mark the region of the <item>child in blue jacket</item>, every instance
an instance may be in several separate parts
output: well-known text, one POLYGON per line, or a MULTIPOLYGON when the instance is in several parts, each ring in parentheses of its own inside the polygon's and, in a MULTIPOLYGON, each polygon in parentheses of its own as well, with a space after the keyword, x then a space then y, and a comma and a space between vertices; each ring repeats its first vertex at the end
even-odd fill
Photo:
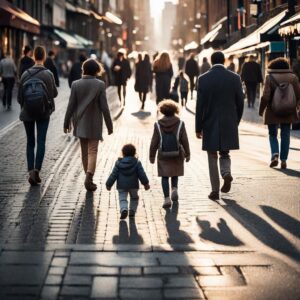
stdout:
POLYGON ((136 149, 134 145, 130 144, 125 144, 122 149, 122 153, 123 157, 118 159, 111 174, 107 180, 106 184, 107 190, 111 190, 112 185, 117 181, 117 188, 119 195, 120 211, 121 215, 120 219, 125 219, 128 214, 128 203, 127 199, 129 193, 130 196, 129 217, 134 218, 138 204, 138 200, 139 198, 138 193, 139 185, 139 181, 143 184, 146 190, 150 190, 149 181, 141 163, 136 157, 136 149))

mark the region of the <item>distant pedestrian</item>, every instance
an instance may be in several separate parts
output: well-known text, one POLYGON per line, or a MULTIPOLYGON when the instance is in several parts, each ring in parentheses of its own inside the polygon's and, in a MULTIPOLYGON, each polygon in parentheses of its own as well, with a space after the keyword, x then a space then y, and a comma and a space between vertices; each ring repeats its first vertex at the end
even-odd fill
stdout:
POLYGON ((80 54, 79 56, 79 60, 73 64, 70 70, 68 78, 68 83, 70 88, 71 88, 72 82, 76 80, 81 79, 82 75, 82 65, 87 58, 86 57, 84 54, 80 54))
POLYGON ((225 69, 224 65, 225 59, 224 54, 218 51, 211 55, 212 68, 198 78, 196 113, 196 135, 199 139, 203 138, 202 149, 208 153, 209 172, 212 190, 208 197, 211 200, 219 200, 220 183, 218 167, 218 151, 219 153, 220 172, 224 182, 220 192, 228 193, 231 188, 231 183, 233 179, 231 173, 231 162, 229 154, 230 150, 239 149, 239 143, 238 126, 242 116, 243 110, 244 98, 240 76, 225 69))
POLYGON ((122 149, 122 157, 118 159, 109 177, 106 182, 106 187, 109 192, 116 181, 117 181, 117 188, 119 195, 119 200, 121 219, 125 219, 128 214, 128 199, 127 201, 128 194, 130 195, 129 214, 129 218, 134 218, 137 210, 139 197, 138 193, 139 187, 139 180, 144 186, 145 190, 149 190, 150 188, 148 179, 141 162, 137 159, 136 154, 136 149, 134 145, 130 144, 125 144, 122 149))
POLYGON ((24 72, 25 71, 30 68, 35 64, 34 60, 32 58, 32 49, 30 46, 26 45, 24 48, 23 53, 24 54, 22 58, 20 60, 19 65, 18 74, 19 80, 24 72))
MULTIPOLYGON (((176 90, 176 93, 179 87, 180 96, 181 100, 181 105, 184 106, 186 105, 188 99, 189 85, 189 79, 187 75, 181 70, 175 80, 172 90, 176 90)), ((174 100, 173 98, 172 100, 174 100)))
POLYGON ((9 110, 11 109, 12 99, 12 93, 15 82, 15 80, 17 73, 17 68, 10 54, 10 52, 7 52, 6 56, 0 62, 0 76, 2 79, 3 84, 4 88, 2 100, 3 108, 9 110))
POLYGON ((135 91, 139 93, 139 98, 142 103, 141 109, 144 109, 146 98, 149 91, 152 80, 152 73, 150 61, 150 58, 148 54, 145 54, 145 56, 143 60, 141 55, 138 62, 136 63, 135 84, 134 89, 135 87, 135 91))
POLYGON ((232 54, 230 57, 229 55, 228 61, 229 63, 227 67, 227 70, 234 72, 236 72, 236 67, 234 61, 234 57, 232 54))
POLYGON ((189 76, 191 95, 191 99, 193 99, 193 92, 195 88, 195 82, 199 74, 199 68, 198 64, 195 59, 195 54, 193 53, 191 53, 190 58, 186 61, 185 68, 185 73, 189 76))
POLYGON ((169 54, 167 52, 163 52, 157 56, 153 64, 153 70, 155 74, 156 88, 156 101, 158 105, 163 99, 168 99, 169 97, 170 90, 171 84, 171 80, 173 76, 173 69, 170 58, 169 54))
POLYGON ((178 70, 183 70, 185 66, 185 57, 182 55, 178 57, 178 70))
POLYGON ((242 81, 245 83, 247 96, 248 106, 253 108, 255 103, 258 84, 263 82, 262 74, 260 66, 255 60, 255 56, 251 55, 250 54, 249 61, 243 64, 241 74, 242 81))
POLYGON ((96 78, 97 75, 101 73, 101 66, 95 59, 89 59, 84 62, 82 67, 83 71, 82 78, 72 83, 71 89, 71 93, 64 121, 64 132, 67 133, 71 131, 71 119, 74 127, 73 134, 80 139, 83 167, 86 175, 84 184, 87 191, 94 191, 97 189, 97 185, 92 182, 96 167, 98 147, 99 141, 103 141, 102 130, 103 116, 109 135, 113 133, 113 126, 107 101, 104 82, 96 78))
POLYGON ((122 52, 117 52, 117 57, 114 61, 111 68, 114 76, 114 82, 116 86, 117 86, 119 99, 122 104, 122 95, 123 97, 123 105, 125 105, 126 91, 127 82, 130 77, 131 77, 132 73, 129 62, 125 57, 125 54, 122 52))
POLYGON ((200 69, 200 74, 202 75, 211 69, 211 65, 209 63, 207 58, 205 57, 204 56, 200 69))
POLYGON ((270 167, 276 167, 278 164, 279 156, 281 161, 281 168, 286 170, 290 141, 290 128, 291 124, 299 122, 299 116, 297 113, 297 106, 300 107, 300 88, 297 76, 291 71, 288 61, 284 58, 281 57, 273 60, 269 63, 262 97, 259 109, 259 114, 264 117, 264 124, 268 125, 270 146, 271 150, 271 160, 270 167), (279 144, 277 136, 279 126, 281 130, 281 139, 280 152, 279 149, 279 144))
POLYGON ((55 53, 51 50, 48 52, 48 56, 46 60, 45 61, 44 65, 47 69, 51 71, 54 77, 56 86, 59 87, 59 78, 57 68, 54 61, 55 57, 55 53))
POLYGON ((52 73, 44 67, 44 62, 46 58, 45 48, 41 46, 37 46, 34 50, 34 57, 35 65, 24 72, 20 80, 18 95, 18 101, 21 107, 20 120, 23 121, 27 138, 27 148, 26 152, 27 156, 27 161, 29 176, 28 180, 31 185, 38 185, 41 181, 40 174, 45 153, 46 136, 51 115, 55 109, 54 99, 58 93, 55 84, 54 78, 52 73), (35 126, 37 129, 37 138, 35 138, 35 126), (36 155, 35 152, 35 144, 37 143, 36 155))
POLYGON ((158 152, 157 157, 157 162, 158 176, 162 178, 162 187, 164 195, 164 199, 163 208, 169 208, 171 205, 171 200, 175 202, 178 201, 178 176, 184 176, 184 159, 187 163, 190 159, 190 151, 188 138, 184 122, 178 118, 179 110, 178 106, 173 100, 164 100, 159 105, 159 111, 164 115, 159 121, 155 123, 153 135, 151 141, 149 157, 152 164, 155 162, 156 152, 158 152), (170 198, 170 191, 169 180, 171 177, 171 199, 170 198))

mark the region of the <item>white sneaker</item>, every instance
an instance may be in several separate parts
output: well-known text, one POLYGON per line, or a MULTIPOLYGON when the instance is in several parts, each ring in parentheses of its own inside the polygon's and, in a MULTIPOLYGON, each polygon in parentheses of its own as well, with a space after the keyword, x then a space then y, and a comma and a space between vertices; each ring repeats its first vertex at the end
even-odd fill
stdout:
POLYGON ((170 197, 165 197, 164 203, 163 204, 163 208, 170 208, 171 206, 171 201, 170 197))
POLYGON ((172 187, 171 197, 171 199, 174 203, 174 201, 177 202, 179 197, 178 196, 178 189, 174 187, 173 189, 172 187))

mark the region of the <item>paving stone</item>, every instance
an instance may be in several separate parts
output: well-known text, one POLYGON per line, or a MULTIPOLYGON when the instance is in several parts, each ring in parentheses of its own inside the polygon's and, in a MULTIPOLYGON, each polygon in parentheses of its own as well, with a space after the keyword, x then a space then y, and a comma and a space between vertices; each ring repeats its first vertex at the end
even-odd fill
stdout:
POLYGON ((61 286, 47 286, 45 285, 42 290, 41 294, 41 298, 43 299, 47 299, 51 300, 56 299, 59 293, 60 287, 61 286))
POLYGON ((146 289, 161 288, 163 284, 163 282, 161 278, 147 277, 121 277, 120 280, 120 288, 134 288, 138 287, 140 289, 146 289))
POLYGON ((135 299, 133 300, 139 299, 143 300, 144 299, 155 300, 153 299, 158 300, 163 299, 162 297, 162 293, 160 290, 156 290, 150 289, 152 290, 141 289, 135 288, 137 289, 121 289, 120 292, 120 297, 122 300, 125 299, 135 299))
POLYGON ((69 266, 67 269, 67 274, 95 275, 118 275, 119 271, 117 267, 108 267, 90 266, 69 266))
POLYGON ((21 286, 16 285, 12 286, 8 286, 2 287, 1 288, 0 296, 2 299, 1 294, 5 295, 3 299, 5 299, 8 295, 12 295, 35 296, 35 297, 39 294, 40 288, 39 286, 21 286))
POLYGON ((164 278, 164 287, 167 288, 181 288, 179 287, 188 288, 197 288, 198 286, 196 279, 192 276, 191 275, 187 275, 187 276, 171 276, 164 278))
POLYGON ((63 284, 68 285, 91 285, 92 283, 92 277, 90 276, 69 275, 68 274, 64 277, 64 281, 63 284))
POLYGON ((215 264, 213 260, 209 258, 194 257, 190 257, 185 254, 186 253, 174 253, 170 254, 166 253, 159 253, 157 255, 161 265, 166 266, 168 265, 175 266, 215 266, 215 264))
POLYGON ((205 299, 205 297, 203 293, 200 289, 190 288, 173 288, 171 289, 164 289, 164 297, 167 299, 205 299))
POLYGON ((62 282, 62 275, 48 275, 45 282, 46 285, 60 285, 62 282))
POLYGON ((137 276, 142 274, 142 268, 136 268, 122 267, 121 270, 121 275, 133 276, 137 276))
POLYGON ((217 267, 191 267, 192 273, 195 273, 199 275, 221 275, 221 274, 217 267))
POLYGON ((143 269, 145 275, 158 274, 177 274, 179 271, 178 267, 166 267, 161 266, 157 267, 145 267, 144 270, 143 269))
POLYGON ((28 265, 39 264, 49 264, 52 258, 53 254, 54 253, 48 252, 34 251, 30 252, 12 251, 3 251, 0 256, 0 264, 28 265))
POLYGON ((88 296, 90 293, 90 287, 74 286, 65 286, 67 285, 63 286, 60 294, 63 296, 88 296))
POLYGON ((54 257, 51 263, 51 266, 56 267, 66 267, 68 264, 69 258, 67 257, 54 257))
POLYGON ((104 299, 115 298, 117 297, 118 287, 118 278, 116 277, 106 276, 108 277, 102 277, 96 276, 95 278, 94 276, 92 287, 91 298, 97 298, 104 299))
POLYGON ((50 275, 64 275, 65 271, 66 268, 64 267, 50 267, 49 272, 50 275))

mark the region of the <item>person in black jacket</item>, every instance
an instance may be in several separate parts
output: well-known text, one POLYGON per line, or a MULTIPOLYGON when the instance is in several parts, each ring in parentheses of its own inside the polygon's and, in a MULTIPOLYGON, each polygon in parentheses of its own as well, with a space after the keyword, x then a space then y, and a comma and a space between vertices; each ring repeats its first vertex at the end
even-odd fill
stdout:
POLYGON ((82 66, 83 62, 87 59, 85 55, 81 54, 79 56, 79 61, 73 64, 70 71, 68 79, 68 83, 70 88, 71 88, 72 82, 76 80, 81 79, 82 75, 82 66))
POLYGON ((193 97, 193 91, 195 88, 195 79, 199 74, 199 68, 198 64, 194 58, 195 58, 195 54, 193 53, 191 53, 190 57, 186 62, 185 69, 185 73, 189 76, 191 95, 191 100, 193 97))
POLYGON ((28 69, 32 67, 35 63, 33 59, 31 58, 32 54, 32 50, 30 46, 26 45, 24 48, 23 52, 24 56, 20 59, 19 66, 18 75, 19 79, 20 79, 23 73, 28 69))
POLYGON ((54 62, 55 54, 51 49, 48 53, 48 56, 46 60, 45 61, 44 66, 51 71, 54 77, 56 86, 59 87, 59 80, 57 68, 54 62))

